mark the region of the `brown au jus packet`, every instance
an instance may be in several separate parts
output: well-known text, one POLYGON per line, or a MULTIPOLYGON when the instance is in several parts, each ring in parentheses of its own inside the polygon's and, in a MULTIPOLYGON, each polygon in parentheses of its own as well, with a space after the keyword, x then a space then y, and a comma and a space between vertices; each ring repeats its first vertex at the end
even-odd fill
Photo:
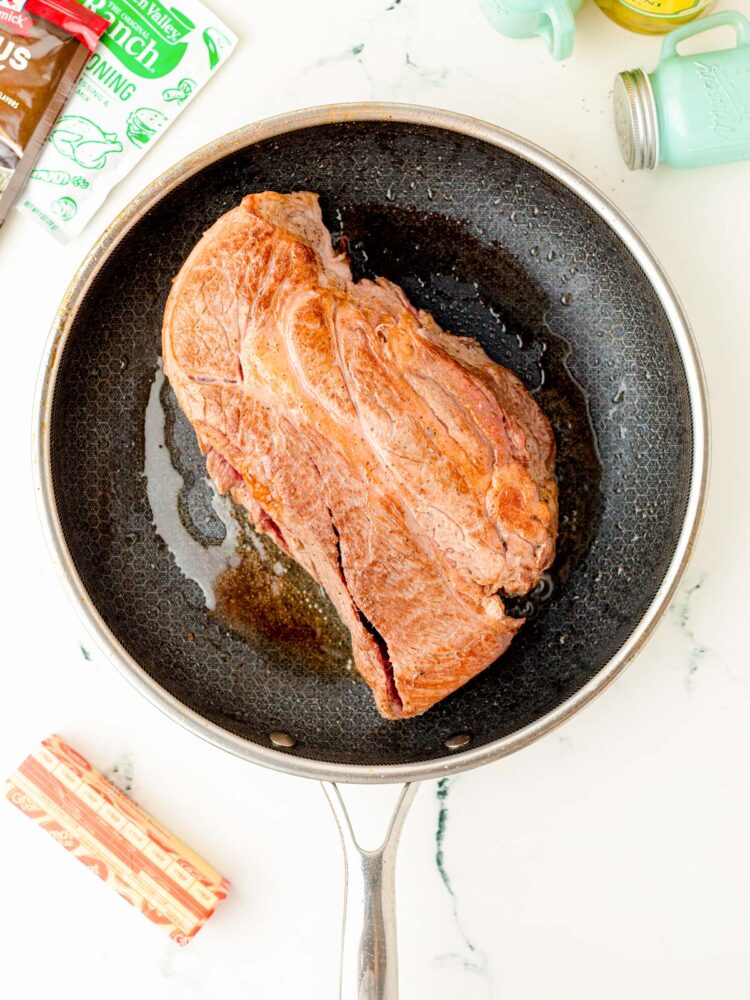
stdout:
POLYGON ((0 0, 0 226, 25 182, 57 118, 100 37, 109 26, 108 21, 88 10, 75 0, 0 0))

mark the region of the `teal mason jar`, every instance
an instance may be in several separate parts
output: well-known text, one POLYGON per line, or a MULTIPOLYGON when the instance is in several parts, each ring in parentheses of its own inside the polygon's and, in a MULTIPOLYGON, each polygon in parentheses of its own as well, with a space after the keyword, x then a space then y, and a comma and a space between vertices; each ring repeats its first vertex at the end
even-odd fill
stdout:
POLYGON ((509 37, 518 38, 542 37, 553 57, 558 60, 565 60, 572 54, 575 37, 575 16, 583 0, 480 0, 481 7, 490 24, 499 32, 509 37))
POLYGON ((750 159, 750 21, 738 12, 724 11, 682 26, 668 34, 663 41, 659 63, 652 74, 638 69, 617 74, 614 87, 615 125, 623 158, 630 169, 654 168, 661 162, 680 169, 750 159), (736 45, 724 50, 680 56, 676 46, 686 38, 723 25, 731 26, 736 32, 736 45))

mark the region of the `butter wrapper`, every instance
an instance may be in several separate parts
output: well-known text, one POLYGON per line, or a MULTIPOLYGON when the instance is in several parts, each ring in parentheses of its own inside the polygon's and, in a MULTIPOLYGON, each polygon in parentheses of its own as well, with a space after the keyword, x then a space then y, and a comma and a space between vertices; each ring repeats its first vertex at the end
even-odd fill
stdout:
POLYGON ((134 803, 58 736, 54 735, 22 763, 4 785, 6 798, 151 921, 161 926, 178 945, 186 945, 212 915, 228 893, 229 883, 221 874, 134 803))
POLYGON ((34 217, 63 243, 81 233, 116 184, 130 171, 232 52, 238 39, 198 0, 86 0, 84 0, 82 5, 111 22, 97 48, 89 58, 77 86, 49 138, 16 207, 34 217))

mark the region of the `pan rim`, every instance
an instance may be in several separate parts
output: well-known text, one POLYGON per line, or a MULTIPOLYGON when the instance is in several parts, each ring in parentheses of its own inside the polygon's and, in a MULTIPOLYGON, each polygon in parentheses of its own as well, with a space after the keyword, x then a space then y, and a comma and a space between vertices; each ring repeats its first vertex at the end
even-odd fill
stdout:
POLYGON ((642 237, 615 206, 596 187, 561 160, 532 143, 493 124, 458 113, 408 104, 366 102, 317 106, 290 112, 242 127, 211 142, 174 164, 136 196, 95 242, 75 274, 54 317, 41 364, 36 393, 32 459, 35 493, 52 559, 77 612, 103 652, 125 678, 167 716, 206 741, 243 759, 297 776, 354 783, 403 782, 442 777, 488 763, 522 749, 558 727, 605 690, 643 648, 671 601, 693 552, 705 508, 710 461, 709 416, 705 378, 695 339, 683 308, 667 276, 642 237), (434 126, 486 142, 524 159, 559 181, 594 210, 630 250, 655 291, 669 321, 687 378, 693 428, 693 462, 689 498, 678 543, 662 582, 644 616, 615 656, 586 684, 551 711, 526 726, 487 744, 435 759, 409 763, 375 765, 339 764, 275 750, 228 732, 185 705, 154 681, 111 633, 83 585, 66 544, 57 511, 51 468, 51 410, 62 351, 79 306, 95 277, 125 235, 143 215, 175 187, 206 166, 230 154, 264 140, 318 125, 375 121, 434 126))

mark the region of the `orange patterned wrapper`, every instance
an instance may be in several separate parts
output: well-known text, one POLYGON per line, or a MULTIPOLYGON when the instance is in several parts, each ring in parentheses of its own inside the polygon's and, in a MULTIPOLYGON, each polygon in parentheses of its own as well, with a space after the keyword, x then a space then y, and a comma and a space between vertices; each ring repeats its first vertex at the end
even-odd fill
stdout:
POLYGON ((135 804, 56 734, 44 741, 40 749, 27 758, 5 784, 5 793, 8 800, 49 834, 152 922, 161 925, 178 945, 186 945, 211 916, 227 894, 229 883, 222 875, 135 804))

